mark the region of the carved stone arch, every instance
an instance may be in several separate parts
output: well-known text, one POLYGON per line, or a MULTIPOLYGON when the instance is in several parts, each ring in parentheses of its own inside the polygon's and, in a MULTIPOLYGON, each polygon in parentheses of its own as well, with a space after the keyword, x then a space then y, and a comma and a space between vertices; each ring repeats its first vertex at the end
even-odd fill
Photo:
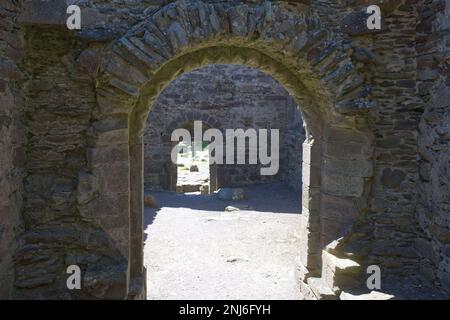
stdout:
MULTIPOLYGON (((337 36, 323 26, 319 19, 311 13, 282 2, 264 2, 256 4, 234 3, 206 3, 201 1, 181 0, 169 4, 149 17, 107 48, 96 81, 98 107, 93 116, 92 153, 105 153, 119 149, 121 158, 115 158, 114 175, 118 172, 129 176, 128 193, 128 211, 123 213, 128 222, 129 247, 121 249, 129 259, 129 297, 136 297, 144 291, 145 275, 142 258, 143 170, 143 150, 142 135, 149 109, 161 91, 176 77, 195 68, 215 63, 239 64, 253 67, 270 75, 284 86, 300 107, 306 126, 307 138, 304 144, 303 171, 302 248, 299 248, 300 260, 305 269, 312 274, 318 273, 321 266, 321 251, 326 245, 344 235, 349 225, 364 208, 372 175, 372 136, 365 123, 364 113, 372 107, 365 80, 351 60, 348 46, 341 35, 337 36)), ((101 180, 107 169, 96 157, 90 157, 89 170, 101 180)), ((115 196, 110 190, 108 196, 115 196)))

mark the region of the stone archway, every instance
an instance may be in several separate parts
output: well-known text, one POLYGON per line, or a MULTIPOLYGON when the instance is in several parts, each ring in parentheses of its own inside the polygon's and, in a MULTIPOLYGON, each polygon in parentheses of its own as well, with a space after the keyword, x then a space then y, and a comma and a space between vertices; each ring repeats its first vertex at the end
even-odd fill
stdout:
MULTIPOLYGON (((89 157, 92 174, 97 177, 101 197, 97 203, 108 202, 111 197, 119 199, 126 210, 122 219, 127 222, 122 229, 110 233, 112 238, 124 244, 120 249, 129 260, 128 281, 128 297, 141 297, 145 287, 145 271, 143 267, 143 221, 143 144, 142 137, 149 108, 159 94, 171 81, 184 72, 213 63, 241 64, 253 67, 267 73, 280 82, 300 105, 307 132, 303 155, 303 173, 302 246, 299 250, 300 260, 308 276, 320 274, 322 248, 343 235, 357 215, 365 209, 372 173, 372 139, 363 118, 360 114, 371 107, 365 80, 351 60, 347 47, 341 35, 336 35, 322 26, 318 18, 285 3, 239 4, 208 4, 201 1, 177 1, 166 6, 129 31, 126 35, 107 48, 96 82, 98 108, 93 116, 94 125, 90 154, 121 154, 111 163, 104 164, 105 157, 89 157), (112 175, 123 177, 120 190, 108 189, 108 178, 112 175)), ((102 227, 108 232, 107 226, 102 227)))

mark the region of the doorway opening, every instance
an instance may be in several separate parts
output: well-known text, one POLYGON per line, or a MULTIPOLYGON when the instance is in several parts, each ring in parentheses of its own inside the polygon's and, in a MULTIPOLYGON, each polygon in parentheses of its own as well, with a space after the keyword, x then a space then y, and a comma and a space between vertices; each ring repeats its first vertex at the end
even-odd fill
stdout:
MULTIPOLYGON (((158 204, 157 208, 145 208, 145 229, 144 264, 147 269, 147 298, 154 299, 302 299, 295 281, 294 266, 300 241, 301 199, 298 195, 302 188, 302 147, 305 137, 302 118, 296 102, 279 83, 268 75, 249 67, 238 65, 213 64, 181 75, 165 88, 151 108, 144 134, 144 174, 146 195, 154 197, 158 204), (215 129, 222 133, 226 144, 227 130, 265 130, 270 133, 275 129, 279 132, 278 142, 267 137, 269 154, 279 162, 279 168, 274 175, 261 175, 262 163, 250 163, 250 154, 255 151, 259 158, 260 144, 253 150, 248 136, 243 147, 246 160, 244 164, 233 163, 211 164, 209 141, 194 141, 196 122, 202 122, 202 134, 209 129, 215 129), (192 139, 185 141, 172 141, 172 132, 177 129, 186 129, 192 139), (178 150, 175 164, 170 157, 174 147, 178 150), (273 154, 270 144, 275 141, 278 145, 277 154, 273 154)), ((236 138, 234 152, 235 161, 238 151, 236 138)), ((258 142, 266 142, 259 135, 258 142)), ((228 148, 222 158, 227 159, 228 148)))
MULTIPOLYGON (((209 151, 207 142, 198 142, 194 141, 194 122, 190 122, 182 127, 191 133, 191 140, 187 142, 182 141, 175 145, 179 152, 177 153, 176 166, 176 192, 185 193, 193 193, 208 194, 215 191, 211 186, 210 171, 210 162, 209 151)), ((208 127, 204 125, 202 129, 206 131, 208 127)))

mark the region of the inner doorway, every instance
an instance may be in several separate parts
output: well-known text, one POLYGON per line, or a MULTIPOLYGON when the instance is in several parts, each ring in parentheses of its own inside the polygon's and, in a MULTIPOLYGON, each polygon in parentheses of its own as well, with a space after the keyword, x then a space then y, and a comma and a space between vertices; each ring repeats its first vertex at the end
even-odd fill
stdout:
MULTIPOLYGON (((209 145, 208 142, 195 140, 195 121, 189 121, 176 128, 186 130, 189 134, 190 140, 177 142, 172 140, 172 152, 177 151, 176 159, 171 155, 172 162, 170 171, 171 179, 171 190, 181 193, 191 193, 208 194, 216 191, 217 184, 215 180, 216 174, 216 166, 210 163, 209 145)), ((201 122, 197 122, 202 124, 201 131, 204 132, 210 128, 208 124, 201 122)))
POLYGON ((205 143, 195 147, 195 142, 190 143, 180 142, 177 146, 180 150, 177 157, 177 174, 176 191, 183 193, 194 193, 199 192, 202 194, 207 194, 216 190, 210 190, 210 175, 209 154, 208 145, 205 143))

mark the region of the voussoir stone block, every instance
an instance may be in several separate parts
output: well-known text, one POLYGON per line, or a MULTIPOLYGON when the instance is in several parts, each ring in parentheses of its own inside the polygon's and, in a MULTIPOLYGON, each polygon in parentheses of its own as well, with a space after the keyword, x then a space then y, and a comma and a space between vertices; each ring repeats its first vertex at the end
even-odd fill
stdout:
POLYGON ((134 66, 130 64, 131 63, 120 56, 116 55, 111 58, 106 66, 104 71, 112 73, 114 76, 130 85, 140 86, 141 85, 149 80, 149 78, 134 66))

